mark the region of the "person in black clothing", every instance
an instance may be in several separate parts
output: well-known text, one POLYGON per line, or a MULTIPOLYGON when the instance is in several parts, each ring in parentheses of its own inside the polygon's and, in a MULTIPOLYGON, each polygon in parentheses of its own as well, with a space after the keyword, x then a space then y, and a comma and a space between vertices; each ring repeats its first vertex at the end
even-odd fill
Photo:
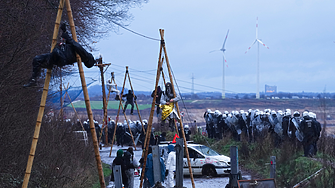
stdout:
POLYGON ((124 135, 125 131, 123 126, 122 123, 118 123, 117 129, 116 132, 117 145, 119 146, 120 144, 123 148, 124 140, 124 135))
POLYGON ((184 133, 185 135, 186 141, 189 141, 190 140, 190 136, 191 132, 189 128, 189 125, 185 125, 184 129, 184 133))
POLYGON ((317 151, 317 141, 319 140, 321 131, 322 130, 320 122, 316 120, 316 114, 312 112, 309 112, 309 115, 314 123, 316 127, 316 133, 313 145, 314 145, 314 151, 313 155, 316 155, 317 151))
POLYGON ((62 42, 57 45, 56 46, 51 53, 44 54, 35 56, 32 63, 33 67, 33 72, 31 77, 28 83, 23 86, 28 87, 37 86, 36 81, 40 74, 41 68, 45 68, 52 69, 54 65, 60 67, 62 67, 66 65, 70 65, 77 62, 76 53, 79 55, 87 68, 91 68, 96 62, 92 54, 87 52, 82 46, 71 38, 66 30, 66 24, 62 22, 60 28, 63 32, 61 36, 66 42, 62 42))
MULTIPOLYGON (((123 183, 125 187, 128 186, 128 179, 126 173, 126 165, 124 161, 123 155, 124 153, 122 149, 119 149, 117 152, 117 157, 113 160, 112 167, 113 168, 115 167, 113 166, 119 165, 121 166, 122 180, 123 183)), ((111 181, 114 181, 114 174, 112 173, 111 177, 111 181)))
MULTIPOLYGON (((162 93, 163 93, 160 86, 157 87, 156 100, 156 105, 155 103, 156 107, 156 110, 157 116, 159 115, 161 110, 159 106, 160 105, 160 101, 162 93)), ((154 97, 154 93, 156 91, 154 90, 151 95, 151 97, 154 97)))
POLYGON ((318 139, 319 132, 316 124, 314 120, 313 122, 313 118, 309 117, 308 112, 305 111, 303 114, 303 119, 300 126, 301 128, 301 130, 304 136, 302 144, 303 144, 304 152, 304 156, 307 157, 312 157, 314 154, 315 148, 314 148, 316 144, 315 144, 318 139))
POLYGON ((159 143, 163 141, 166 141, 166 132, 162 132, 162 133, 159 138, 159 143))
POLYGON ((124 154, 123 161, 124 159, 125 169, 125 173, 127 177, 127 182, 124 186, 124 188, 133 188, 134 186, 134 171, 135 167, 133 161, 134 160, 133 157, 134 154, 132 149, 131 147, 127 149, 127 150, 124 154))
POLYGON ((123 112, 124 114, 126 110, 129 103, 131 106, 131 115, 133 115, 134 105, 134 99, 136 102, 137 96, 134 95, 132 90, 128 90, 128 94, 122 95, 122 97, 126 97, 126 101, 123 112))
POLYGON ((291 120, 291 113, 290 111, 286 111, 282 120, 283 136, 283 140, 285 140, 285 141, 289 139, 288 131, 289 131, 290 124, 291 120))

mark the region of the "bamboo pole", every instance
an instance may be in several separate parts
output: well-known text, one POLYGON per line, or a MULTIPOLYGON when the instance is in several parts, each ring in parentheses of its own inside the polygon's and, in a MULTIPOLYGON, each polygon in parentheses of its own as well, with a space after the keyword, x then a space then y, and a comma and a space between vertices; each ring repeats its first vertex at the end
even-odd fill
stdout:
MULTIPOLYGON (((38 114, 34 133, 31 147, 30 152, 28 158, 26 170, 22 186, 22 188, 27 188, 29 181, 31 173, 32 166, 35 154, 41 126, 41 124, 44 112, 49 86, 49 84, 51 76, 51 69, 47 69, 43 91, 41 98, 41 100, 38 114)), ((51 48, 50 52, 52 52, 57 42, 57 38, 59 30, 59 27, 63 10, 64 4, 64 0, 60 0, 55 23, 52 41, 51 48)))
MULTIPOLYGON (((95 128, 93 120, 93 114, 91 108, 88 92, 83 69, 80 57, 78 54, 76 54, 77 58, 77 62, 81 80, 84 95, 87 113, 89 118, 90 128, 92 136, 93 143, 96 161, 99 175, 99 179, 101 188, 105 188, 106 187, 104 177, 99 149, 95 128)), ((66 1, 67 12, 71 29, 73 40, 77 41, 77 39, 75 27, 71 8, 70 2, 71 1, 67 0, 66 1)))
MULTIPOLYGON (((135 99, 135 103, 137 109, 140 121, 142 126, 143 132, 145 132, 145 130, 142 120, 139 109, 138 105, 135 99)), ((135 96, 131 81, 130 76, 128 71, 128 78, 130 85, 131 89, 133 92, 133 97, 135 98, 135 96)))
MULTIPOLYGON (((131 136, 134 148, 136 149, 134 150, 137 150, 136 145, 134 141, 134 139, 130 126, 126 115, 125 112, 123 112, 124 116, 128 126, 130 134, 131 134, 131 136)), ((122 105, 122 110, 124 111, 124 107, 122 105)))
POLYGON ((145 171, 147 159, 148 153, 149 143, 148 145, 150 138, 152 125, 154 112, 155 110, 156 98, 157 92, 157 88, 159 81, 161 71, 162 63, 160 60, 161 59, 162 51, 162 41, 160 45, 160 50, 159 55, 157 72, 156 77, 156 81, 155 86, 154 95, 151 108, 148 125, 147 128, 145 140, 145 146, 143 151, 142 152, 142 156, 144 159, 141 175, 140 180, 140 184, 139 188, 142 188, 145 171), (144 157, 143 155, 144 153, 144 157))
MULTIPOLYGON (((184 131, 183 124, 180 117, 179 122, 180 122, 180 126, 184 142, 185 149, 185 153, 187 157, 188 165, 191 179, 192 183, 192 187, 195 188, 194 180, 191 166, 187 144, 184 131)), ((166 48, 165 43, 163 42, 163 46, 166 62, 169 74, 170 80, 171 86, 172 84, 172 88, 174 95, 174 97, 176 97, 176 93, 174 87, 173 79, 170 66, 166 48)), ((179 106, 177 102, 175 104, 179 118, 180 116, 181 118, 180 113, 179 106)), ((160 30, 161 38, 161 40, 164 41, 164 30, 160 30)), ((177 128, 176 130, 178 130, 177 128)))
MULTIPOLYGON (((163 68, 161 68, 161 72, 164 84, 164 87, 166 85, 165 74, 164 76, 163 68)), ((164 61, 164 57, 162 57, 162 63, 164 61)))
MULTIPOLYGON (((162 70, 162 66, 164 58, 165 57, 161 58, 162 54, 162 48, 160 48, 159 59, 158 64, 160 68, 159 70, 160 72, 159 76, 160 78, 160 74, 163 73, 162 70)), ((147 140, 147 134, 144 141, 144 148, 146 148, 147 140)), ((142 152, 142 157, 144 156, 144 152, 142 152)), ((158 85, 155 87, 155 91, 156 90, 158 85)), ((156 97, 157 93, 156 91, 156 95, 153 97, 156 97)), ((159 78, 158 81, 159 83, 159 78)), ((156 101, 155 104, 156 106, 156 101)), ((165 82, 165 80, 163 81, 165 82)), ((165 85, 165 83, 163 84, 165 85)))

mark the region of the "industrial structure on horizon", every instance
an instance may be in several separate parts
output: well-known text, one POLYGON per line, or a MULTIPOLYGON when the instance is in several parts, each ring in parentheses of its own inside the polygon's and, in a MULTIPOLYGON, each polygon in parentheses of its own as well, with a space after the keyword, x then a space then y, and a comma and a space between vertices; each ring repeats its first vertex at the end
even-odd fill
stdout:
POLYGON ((277 92, 277 86, 273 86, 265 85, 265 94, 276 94, 277 92))

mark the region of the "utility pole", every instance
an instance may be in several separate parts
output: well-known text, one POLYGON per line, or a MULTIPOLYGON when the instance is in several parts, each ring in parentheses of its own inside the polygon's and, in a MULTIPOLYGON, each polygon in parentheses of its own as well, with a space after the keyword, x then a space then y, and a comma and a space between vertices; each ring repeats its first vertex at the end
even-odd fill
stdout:
POLYGON ((101 76, 102 89, 103 103, 103 113, 104 111, 103 120, 103 127, 101 128, 105 128, 105 145, 108 145, 108 137, 107 120, 107 107, 106 96, 104 80, 104 67, 108 65, 110 65, 110 63, 108 64, 103 64, 102 60, 102 56, 100 55, 99 59, 97 61, 96 67, 97 65, 100 68, 101 76))

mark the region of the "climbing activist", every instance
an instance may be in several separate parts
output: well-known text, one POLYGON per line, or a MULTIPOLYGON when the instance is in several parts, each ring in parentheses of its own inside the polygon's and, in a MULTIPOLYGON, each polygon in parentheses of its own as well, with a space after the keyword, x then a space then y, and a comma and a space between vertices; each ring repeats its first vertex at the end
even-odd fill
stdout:
POLYGON ((174 128, 174 122, 177 118, 179 120, 180 118, 174 108, 174 104, 178 102, 180 100, 180 96, 176 93, 176 97, 174 97, 174 93, 173 91, 172 84, 169 82, 168 81, 165 85, 165 90, 162 94, 160 102, 161 103, 162 113, 162 125, 167 119, 169 122, 169 126, 173 132, 174 128))
POLYGON ((129 114, 133 115, 134 105, 134 99, 136 102, 137 96, 134 95, 132 90, 128 90, 128 94, 122 95, 122 97, 126 97, 127 100, 126 101, 123 112, 124 114, 126 110, 129 103, 131 106, 131 113, 129 114))
POLYGON ((46 68, 51 69, 55 66, 61 67, 72 64, 77 62, 76 53, 79 55, 87 68, 91 68, 96 62, 92 54, 87 52, 82 46, 71 38, 66 30, 66 24, 62 22, 60 28, 63 32, 61 36, 63 41, 56 45, 52 52, 40 55, 35 56, 32 63, 33 67, 33 72, 31 77, 28 83, 23 86, 28 87, 36 86, 36 79, 40 76, 41 68, 46 68))
MULTIPOLYGON (((160 113, 160 106, 159 108, 162 93, 163 93, 159 85, 157 88, 156 97, 156 101, 155 105, 157 106, 156 110, 157 116, 158 117, 160 113)), ((155 89, 150 96, 154 98, 155 97, 154 93, 155 95, 155 89)))

